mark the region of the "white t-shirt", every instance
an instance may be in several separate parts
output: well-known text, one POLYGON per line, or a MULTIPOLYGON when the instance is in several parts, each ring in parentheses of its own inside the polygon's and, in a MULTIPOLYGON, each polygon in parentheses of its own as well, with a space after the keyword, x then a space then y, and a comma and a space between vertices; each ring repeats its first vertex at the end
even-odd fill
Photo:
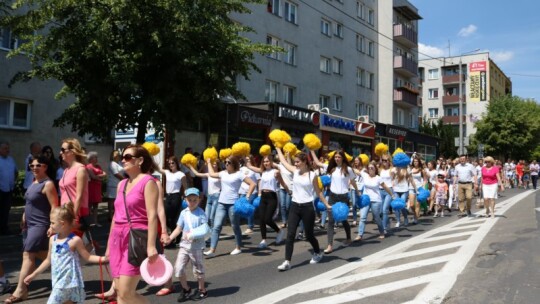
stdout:
POLYGON ((382 202, 382 198, 379 189, 382 182, 381 178, 377 175, 373 177, 372 177, 367 173, 363 171, 361 173, 364 180, 364 190, 363 194, 369 195, 371 203, 372 202, 382 202))
MULTIPOLYGON (((390 168, 388 169, 383 169, 379 170, 379 175, 382 181, 390 188, 392 187, 391 169, 390 168)), ((382 187, 381 188, 382 190, 382 187)))
POLYGON ((292 191, 292 201, 298 204, 302 204, 309 203, 313 202, 315 194, 315 191, 313 185, 313 180, 318 176, 314 172, 310 171, 307 172, 302 175, 299 174, 300 170, 296 170, 293 172, 292 191))
MULTIPOLYGON (((255 172, 244 166, 240 167, 239 171, 240 173, 241 171, 244 176, 244 177, 248 177, 254 181, 256 185, 257 183, 260 178, 260 174, 255 172)), ((247 194, 248 190, 249 190, 249 186, 247 183, 243 182, 239 190, 239 194, 247 194)), ((258 188, 256 186, 253 193, 256 193, 258 188)))
POLYGON ((221 190, 221 183, 220 179, 212 177, 208 177, 208 193, 209 195, 213 195, 219 193, 221 190))
MULTIPOLYGON (((341 170, 341 166, 337 166, 339 167, 335 167, 331 175, 330 191, 335 194, 344 194, 348 193, 350 183, 356 176, 354 172, 351 167, 347 167, 348 174, 346 176, 342 174, 341 170)), ((327 173, 328 165, 324 165, 324 169, 327 173)))
POLYGON ((278 181, 276 177, 275 177, 277 170, 275 169, 271 169, 269 170, 265 170, 262 174, 260 181, 260 189, 263 190, 268 190, 276 192, 279 190, 278 181))
POLYGON ((108 170, 107 187, 110 188, 117 188, 118 184, 120 180, 114 175, 119 174, 123 175, 123 167, 115 161, 111 161, 109 165, 108 170))
POLYGON ((220 179, 221 183, 221 190, 220 195, 218 201, 219 203, 228 204, 234 204, 237 199, 238 199, 239 195, 239 190, 245 176, 241 171, 237 171, 233 173, 229 174, 226 170, 219 172, 220 179))
POLYGON ((182 185, 181 179, 185 177, 184 173, 180 171, 173 173, 169 170, 165 170, 166 180, 166 189, 165 189, 167 194, 179 193, 181 189, 182 185))
POLYGON ((434 169, 435 170, 429 170, 427 171, 429 178, 429 182, 433 185, 435 185, 437 183, 437 179, 438 171, 434 169))
POLYGON ((399 180, 398 172, 396 170, 392 184, 394 193, 395 192, 401 192, 399 193, 407 192, 409 189, 409 182, 407 176, 406 176, 401 180, 399 180))
MULTIPOLYGON (((286 184, 290 191, 291 188, 292 190, 292 183, 293 173, 288 170, 284 165, 280 163, 279 165, 278 165, 281 176, 283 180, 284 184, 286 184)), ((284 189, 282 185, 280 185, 280 189, 284 189)))
POLYGON ((476 171, 477 178, 481 178, 482 176, 482 166, 478 165, 475 167, 476 171))

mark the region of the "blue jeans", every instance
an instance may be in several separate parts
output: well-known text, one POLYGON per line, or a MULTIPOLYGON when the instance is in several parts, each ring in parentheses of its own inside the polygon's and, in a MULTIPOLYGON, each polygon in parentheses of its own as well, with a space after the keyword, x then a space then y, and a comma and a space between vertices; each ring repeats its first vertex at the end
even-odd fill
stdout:
POLYGON ((392 196, 385 191, 384 189, 380 189, 380 192, 382 200, 382 213, 383 215, 382 220, 383 230, 387 230, 389 223, 389 212, 390 204, 392 200, 392 196))
MULTIPOLYGON (((247 218, 247 224, 249 229, 253 229, 254 227, 254 215, 253 215, 247 218)), ((247 200, 252 204, 254 199, 257 198, 258 194, 256 193, 252 193, 251 197, 247 200)), ((246 194, 240 194, 239 197, 245 197, 248 195, 246 194)))
POLYGON ((284 189, 280 189, 279 192, 279 199, 281 218, 283 223, 287 223, 288 218, 288 214, 290 207, 292 198, 290 194, 284 189))
POLYGON ((207 217, 209 225, 212 227, 214 222, 214 219, 218 204, 219 192, 215 194, 210 195, 207 197, 207 201, 205 209, 205 213, 207 217))
POLYGON ((356 204, 356 190, 352 189, 349 192, 350 199, 352 206, 352 215, 353 221, 357 221, 357 216, 358 218, 357 212, 358 214, 358 208, 356 204))
MULTIPOLYGON (((396 212, 394 209, 396 220, 397 220, 397 224, 401 225, 401 214, 403 214, 404 220, 404 225, 408 225, 408 212, 406 207, 402 209, 401 208, 400 212, 396 212)), ((406 202, 407 202, 409 193, 408 191, 406 192, 395 192, 396 195, 401 198, 406 202)))
POLYGON ((220 234, 222 229, 223 223, 227 214, 231 223, 234 232, 236 244, 237 248, 242 246, 242 236, 240 226, 240 217, 235 215, 234 210, 234 204, 228 204, 218 203, 218 205, 215 216, 214 221, 214 225, 212 230, 211 243, 211 249, 216 249, 220 234))
POLYGON ((374 219, 378 227, 379 233, 383 235, 384 231, 382 224, 381 214, 382 202, 371 202, 369 206, 364 207, 360 209, 361 218, 360 221, 358 228, 358 232, 359 236, 363 236, 365 229, 367 218, 368 213, 370 209, 374 219))

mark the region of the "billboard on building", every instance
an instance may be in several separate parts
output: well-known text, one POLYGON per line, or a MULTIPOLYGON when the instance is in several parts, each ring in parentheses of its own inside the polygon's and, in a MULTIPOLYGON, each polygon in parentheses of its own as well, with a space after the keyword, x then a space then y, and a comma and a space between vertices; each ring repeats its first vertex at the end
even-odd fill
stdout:
POLYGON ((470 93, 469 100, 473 102, 483 101, 487 100, 487 61, 479 61, 477 62, 473 62, 469 64, 469 75, 470 93))

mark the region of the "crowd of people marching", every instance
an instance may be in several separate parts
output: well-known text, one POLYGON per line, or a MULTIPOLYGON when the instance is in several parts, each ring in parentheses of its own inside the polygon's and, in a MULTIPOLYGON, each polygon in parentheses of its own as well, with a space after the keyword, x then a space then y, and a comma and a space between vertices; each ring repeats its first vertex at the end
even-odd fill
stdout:
MULTIPOLYGON (((236 240, 229 255, 240 255, 243 249, 242 234, 251 234, 257 222, 262 239, 258 246, 262 250, 285 243, 285 258, 277 268, 281 272, 291 269, 295 241, 306 239, 313 248, 310 264, 315 264, 335 250, 334 237, 339 225, 345 232, 344 246, 363 241, 369 212, 378 229, 378 239, 382 241, 392 229, 417 224, 421 216, 444 217, 457 210, 459 217, 471 216, 472 197, 477 196, 477 207, 485 208, 484 216, 495 218, 495 199, 506 187, 537 188, 539 165, 535 160, 529 164, 522 160, 502 162, 489 157, 472 161, 463 155, 455 159, 424 160, 416 153, 408 154, 398 149, 392 152, 382 143, 377 144, 372 158, 365 154, 351 156, 341 149, 319 156, 321 142, 314 134, 308 134, 303 138, 304 149, 297 149, 286 132, 274 129, 269 135, 274 147, 265 144, 254 154, 248 143, 238 143, 229 148, 218 151, 212 146, 200 154, 187 153, 180 158, 169 156, 162 169, 157 166, 152 157, 160 151, 156 144, 133 145, 111 153, 108 167, 105 171, 99 166, 97 152, 85 152, 76 139, 64 139, 59 149, 60 159, 55 158, 52 147, 31 143, 30 154, 26 159, 25 210, 20 223, 24 241, 22 264, 16 288, 3 303, 17 303, 27 299, 31 282, 38 274, 51 267, 52 289, 48 303, 82 303, 85 297, 80 259, 93 263, 110 263, 113 281, 109 290, 95 296, 109 302, 128 303, 149 303, 135 291, 140 278, 142 260, 132 245, 133 231, 144 231, 146 236, 141 247, 150 264, 159 262, 163 247, 179 248, 173 272, 180 282, 178 301, 206 299, 204 258, 214 258, 223 226, 228 217, 236 240), (99 225, 97 205, 104 200, 108 203, 108 217, 111 228, 104 256, 95 255, 90 231, 92 226, 99 225), (199 285, 193 291, 187 281, 186 271, 189 261, 199 285), (323 249, 315 235, 316 229, 326 231, 326 243, 323 249), (242 233, 241 226, 243 217, 247 222, 247 229, 242 233), (269 234, 275 234, 275 241, 270 241, 269 234), (38 268, 36 260, 42 261, 38 268)), ((8 220, 17 169, 9 153, 9 144, 3 141, 0 145, 1 194, 0 233, 9 234, 8 220)), ((0 264, 0 290, 3 294, 11 289, 0 264)), ((175 291, 169 278, 156 295, 163 296, 175 291)))

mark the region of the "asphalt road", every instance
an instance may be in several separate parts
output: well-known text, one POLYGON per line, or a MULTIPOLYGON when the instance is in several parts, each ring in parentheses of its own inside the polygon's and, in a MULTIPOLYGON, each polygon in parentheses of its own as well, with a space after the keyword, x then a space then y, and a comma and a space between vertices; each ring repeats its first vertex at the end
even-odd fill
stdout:
MULTIPOLYGON (((454 287, 444 296, 432 303, 536 303, 534 296, 540 296, 540 260, 534 253, 539 252, 538 213, 533 209, 540 206, 540 202, 532 191, 512 189, 505 191, 500 203, 522 194, 526 196, 491 223, 484 219, 457 219, 457 211, 444 218, 423 217, 418 225, 395 229, 382 241, 377 238, 376 225, 369 223, 363 241, 347 247, 339 247, 346 235, 342 229, 337 229, 334 253, 324 257, 320 264, 309 265, 311 255, 309 242, 297 241, 292 262, 293 268, 286 272, 278 272, 276 268, 284 259, 284 245, 274 246, 272 242, 275 234, 269 232, 269 249, 257 249, 261 233, 256 229, 253 235, 244 235, 244 252, 236 257, 228 254, 233 248, 233 239, 225 237, 219 244, 216 257, 205 260, 207 286, 209 296, 204 303, 268 303, 272 302, 293 303, 327 298, 320 303, 368 302, 373 303, 425 303, 415 297, 425 292, 431 281, 445 280, 453 284, 451 279, 445 279, 445 272, 440 270, 446 261, 435 261, 428 266, 415 268, 413 264, 406 270, 400 269, 411 263, 426 260, 434 256, 444 257, 468 249, 466 232, 478 227, 487 231, 484 239, 469 237, 468 243, 475 242, 475 250, 461 273, 457 275, 454 287), (456 225, 455 232, 465 231, 455 237, 449 238, 443 236, 449 225, 456 225), (432 237, 438 242, 426 242, 422 236, 444 231, 432 237), (335 275, 339 269, 345 269, 343 274, 335 275), (331 298, 342 293, 343 299, 331 298)), ((0 253, 10 281, 15 282, 21 258, 20 250, 21 236, 0 237, 0 253)), ((45 303, 50 291, 50 274, 46 271, 32 283, 30 297, 25 303, 45 303)), ((83 270, 88 303, 102 303, 90 295, 100 291, 99 265, 84 265, 83 270)), ((141 282, 138 287, 139 292, 147 296, 152 303, 171 303, 176 301, 177 293, 162 297, 154 296, 158 289, 141 282)), ((107 227, 96 229, 94 236, 103 246, 108 232, 107 227)), ((317 234, 322 249, 326 247, 326 233, 320 230, 317 234)), ((169 261, 176 260, 177 249, 170 249, 165 251, 169 261)), ((232 235, 230 227, 225 227, 223 235, 232 235)), ((189 273, 188 278, 194 288, 193 276, 189 273)))

